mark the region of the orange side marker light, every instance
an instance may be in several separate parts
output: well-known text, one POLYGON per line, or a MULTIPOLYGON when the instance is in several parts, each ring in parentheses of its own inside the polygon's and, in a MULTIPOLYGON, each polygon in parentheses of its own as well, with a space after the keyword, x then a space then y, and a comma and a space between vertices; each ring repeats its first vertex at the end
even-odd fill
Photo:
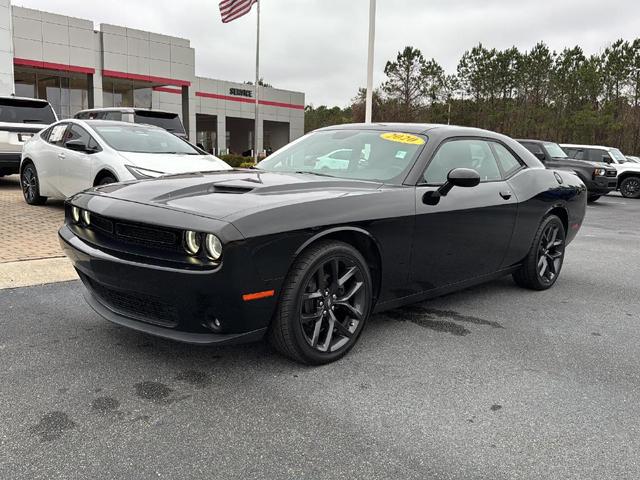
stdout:
POLYGON ((251 301, 274 296, 275 292, 274 290, 265 290, 267 291, 255 292, 256 293, 243 294, 242 297, 243 301, 251 301))

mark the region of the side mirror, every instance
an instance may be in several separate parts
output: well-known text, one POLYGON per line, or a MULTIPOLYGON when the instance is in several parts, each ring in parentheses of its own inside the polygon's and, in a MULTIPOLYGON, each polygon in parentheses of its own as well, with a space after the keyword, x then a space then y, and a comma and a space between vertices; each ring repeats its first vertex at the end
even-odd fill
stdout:
POLYGON ((70 150, 81 152, 86 152, 87 150, 87 146, 83 141, 79 140, 70 140, 64 143, 64 147, 70 150))
POLYGON ((546 159, 545 154, 542 152, 537 152, 533 154, 535 155, 534 156, 540 160, 540 161, 544 162, 546 159))
POLYGON ((602 157, 602 161, 605 163, 609 164, 613 163, 613 161, 611 157, 607 155, 603 155, 602 157))
POLYGON ((480 182, 480 175, 476 170, 465 168, 457 168, 450 171, 447 176, 447 181, 435 191, 426 192, 423 196, 423 203, 430 205, 435 205, 439 202, 440 198, 446 196, 454 186, 466 188, 477 186, 480 182))

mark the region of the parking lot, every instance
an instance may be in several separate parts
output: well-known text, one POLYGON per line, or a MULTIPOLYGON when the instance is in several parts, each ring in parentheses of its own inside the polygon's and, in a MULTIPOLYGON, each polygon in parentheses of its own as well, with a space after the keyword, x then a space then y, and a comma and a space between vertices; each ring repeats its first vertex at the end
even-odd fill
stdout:
MULTIPOLYGON (((640 478, 637 450, 640 446, 640 349, 640 271, 640 202, 611 196, 589 206, 584 228, 568 250, 562 275, 554 288, 540 293, 518 289, 509 278, 424 303, 374 316, 354 350, 341 361, 319 368, 302 367, 279 356, 264 343, 237 347, 201 348, 171 343, 117 327, 96 316, 83 302, 81 285, 76 281, 0 291, 0 405, 0 478, 225 478, 306 478, 571 479, 640 478)), ((57 243, 48 223, 25 225, 42 250, 56 254, 57 243)), ((62 209, 29 207, 45 217, 58 218, 62 209)), ((13 203, 2 203, 3 223, 13 203)), ((22 258, 19 248, 11 258, 22 258)))

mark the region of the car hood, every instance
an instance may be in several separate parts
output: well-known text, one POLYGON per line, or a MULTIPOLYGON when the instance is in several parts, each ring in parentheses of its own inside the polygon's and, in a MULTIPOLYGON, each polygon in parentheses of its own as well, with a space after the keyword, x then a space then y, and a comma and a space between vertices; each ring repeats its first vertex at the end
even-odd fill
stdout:
POLYGON ((569 165, 581 166, 588 165, 592 166, 596 168, 615 169, 615 167, 606 163, 602 162, 596 162, 592 161, 580 160, 569 158, 560 158, 554 157, 554 160, 557 160, 565 162, 569 165))
POLYGON ((284 205, 295 205, 351 195, 359 195, 376 192, 382 184, 373 182, 343 179, 306 174, 265 172, 254 170, 236 169, 232 171, 184 174, 163 176, 155 179, 108 185, 96 188, 93 193, 110 196, 117 199, 166 207, 230 222, 239 216, 284 205))
POLYGON ((129 164, 141 168, 169 174, 178 174, 192 172, 219 170, 230 170, 229 165, 214 156, 208 155, 168 154, 140 153, 132 152, 118 152, 129 164))

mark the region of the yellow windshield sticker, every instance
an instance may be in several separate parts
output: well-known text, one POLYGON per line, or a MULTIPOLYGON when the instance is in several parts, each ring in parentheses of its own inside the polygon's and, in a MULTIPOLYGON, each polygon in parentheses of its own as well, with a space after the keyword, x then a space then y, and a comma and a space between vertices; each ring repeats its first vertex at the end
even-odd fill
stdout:
POLYGON ((380 137, 386 140, 400 143, 416 145, 421 145, 425 143, 424 139, 417 136, 405 133, 393 132, 388 132, 380 135, 380 137))

